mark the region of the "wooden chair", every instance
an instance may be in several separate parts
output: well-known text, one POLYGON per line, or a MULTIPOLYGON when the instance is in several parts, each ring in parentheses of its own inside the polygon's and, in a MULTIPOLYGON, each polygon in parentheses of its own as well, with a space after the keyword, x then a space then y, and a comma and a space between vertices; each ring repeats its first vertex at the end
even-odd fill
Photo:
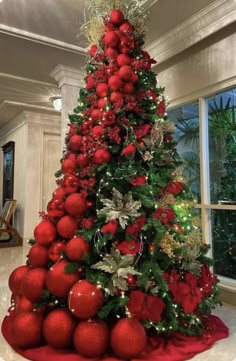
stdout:
POLYGON ((10 200, 6 200, 4 205, 1 211, 0 212, 0 247, 21 246, 23 242, 23 240, 21 236, 17 230, 10 224, 10 222, 15 210, 17 201, 12 199, 10 200))

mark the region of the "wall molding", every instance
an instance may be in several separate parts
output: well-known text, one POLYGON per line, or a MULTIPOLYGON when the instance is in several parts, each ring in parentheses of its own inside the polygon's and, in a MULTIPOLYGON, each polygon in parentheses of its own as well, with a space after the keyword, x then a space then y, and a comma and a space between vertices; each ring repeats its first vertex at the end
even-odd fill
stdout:
POLYGON ((41 81, 29 78, 22 77, 6 73, 1 73, 0 71, 0 78, 2 78, 17 81, 25 83, 31 83, 39 85, 41 85, 49 87, 54 88, 59 91, 57 84, 46 82, 41 81))
POLYGON ((235 21, 236 21, 236 8, 234 0, 217 0, 206 7, 158 39, 147 46, 146 49, 152 57, 156 59, 158 63, 157 65, 163 62, 193 45, 235 21))

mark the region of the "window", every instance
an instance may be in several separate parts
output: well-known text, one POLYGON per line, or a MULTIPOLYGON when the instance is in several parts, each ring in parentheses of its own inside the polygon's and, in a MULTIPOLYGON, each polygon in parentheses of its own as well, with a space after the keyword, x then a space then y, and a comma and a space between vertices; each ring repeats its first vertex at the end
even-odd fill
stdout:
POLYGON ((178 143, 177 149, 185 165, 185 175, 197 202, 197 207, 201 215, 203 238, 211 244, 211 248, 214 265, 214 272, 220 276, 226 277, 236 281, 236 88, 232 88, 213 95, 206 98, 200 98, 195 101, 169 110, 168 114, 170 119, 176 124, 175 138, 178 143))

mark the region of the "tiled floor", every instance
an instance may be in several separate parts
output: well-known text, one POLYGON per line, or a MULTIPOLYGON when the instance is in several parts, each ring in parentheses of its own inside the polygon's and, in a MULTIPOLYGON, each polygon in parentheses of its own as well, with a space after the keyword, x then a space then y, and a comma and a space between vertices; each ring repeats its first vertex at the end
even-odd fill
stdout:
MULTIPOLYGON (((192 358, 192 361, 236 361, 236 308, 226 305, 220 309, 215 313, 227 324, 230 329, 230 336, 226 339, 219 341, 210 349, 192 358)), ((9 301, 10 293, 8 289, 8 277, 11 271, 19 265, 21 265, 25 263, 27 251, 27 247, 19 247, 15 248, 8 248, 0 249, 0 257, 1 261, 0 270, 0 317, 1 321, 5 315, 9 305, 9 301)), ((0 333, 0 361, 24 361, 26 359, 16 354, 6 342, 2 335, 0 333)))

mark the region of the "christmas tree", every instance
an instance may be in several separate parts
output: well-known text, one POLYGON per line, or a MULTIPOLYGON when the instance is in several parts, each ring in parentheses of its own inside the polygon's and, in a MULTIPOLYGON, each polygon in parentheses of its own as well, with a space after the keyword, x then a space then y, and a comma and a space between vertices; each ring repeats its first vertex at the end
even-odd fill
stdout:
MULTIPOLYGON (((17 350, 49 345, 56 350, 73 349, 73 353, 81 356, 78 360, 110 354, 123 359, 131 359, 147 352, 157 349, 158 341, 151 341, 170 337, 174 335, 197 336, 205 333, 211 319, 209 313, 219 302, 216 276, 210 272, 211 260, 207 257, 208 247, 201 239, 198 219, 194 214, 194 201, 182 174, 183 168, 173 140, 174 125, 167 118, 164 89, 158 86, 155 73, 150 69, 155 62, 143 48, 146 25, 141 5, 138 1, 109 3, 105 1, 89 1, 92 19, 84 24, 83 30, 92 44, 86 66, 85 87, 80 90, 79 102, 70 118, 69 130, 65 142, 66 147, 57 176, 57 186, 47 207, 47 213, 41 213, 42 220, 35 228, 26 264, 15 269, 9 277, 9 286, 12 292, 11 323, 10 341, 17 350)), ((34 357, 24 354, 31 359, 38 360, 34 357)), ((151 360, 159 360, 153 356, 151 360)))

